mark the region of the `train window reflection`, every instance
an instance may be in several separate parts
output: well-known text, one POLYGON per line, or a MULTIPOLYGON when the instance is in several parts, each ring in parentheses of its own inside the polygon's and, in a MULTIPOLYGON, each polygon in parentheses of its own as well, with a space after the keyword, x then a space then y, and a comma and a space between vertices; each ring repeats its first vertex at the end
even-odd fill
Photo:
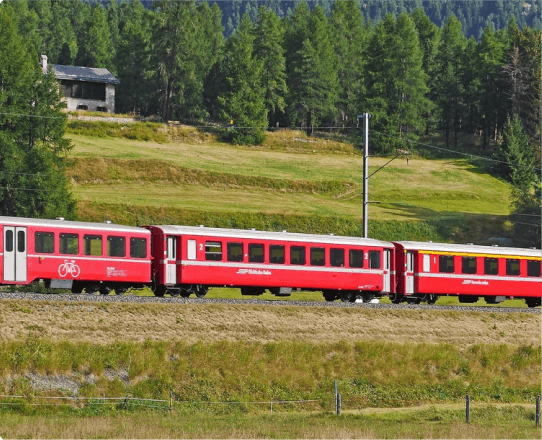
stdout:
POLYGON ((269 248, 270 256, 269 254, 269 259, 270 263, 279 264, 284 264, 285 262, 285 247, 282 245, 270 245, 269 248))
POLYGON ((439 272, 444 273, 453 273, 454 271, 454 256, 443 255, 439 255, 439 272))
POLYGON ((527 263, 527 276, 540 277, 541 275, 541 261, 536 261, 528 260, 527 263))
POLYGON ((507 259, 506 262, 506 274, 509 275, 520 275, 520 261, 516 259, 507 259))
POLYGON ((291 246, 290 251, 290 263, 294 265, 305 265, 305 247, 303 246, 291 246))
POLYGON ((363 252, 362 250, 358 250, 350 249, 349 252, 349 267, 354 268, 362 268, 363 266, 363 252))
POLYGON ((262 263, 264 262, 264 245, 262 244, 255 244, 251 243, 250 245, 249 243, 249 262, 262 263))
POLYGON ((484 273, 487 275, 498 275, 498 259, 494 258, 484 258, 484 273))
POLYGON ((331 248, 330 251, 330 265, 334 267, 343 267, 345 262, 344 259, 345 261, 344 249, 336 248, 331 248))

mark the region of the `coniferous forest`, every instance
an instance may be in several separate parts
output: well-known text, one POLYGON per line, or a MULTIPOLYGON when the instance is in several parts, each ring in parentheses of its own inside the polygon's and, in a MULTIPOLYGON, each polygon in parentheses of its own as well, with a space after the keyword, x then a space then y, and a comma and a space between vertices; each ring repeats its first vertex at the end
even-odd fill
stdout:
MULTIPOLYGON (((375 1, 343 1, 279 2, 234 1, 217 3, 157 0, 143 3, 138 0, 97 2, 45 0, 41 1, 5 0, 0 6, 4 21, 1 33, 5 48, 13 46, 13 51, 0 50, 8 67, 17 53, 25 53, 24 63, 38 66, 40 54, 48 55, 49 63, 108 68, 120 81, 116 96, 116 111, 144 116, 158 115, 161 120, 206 121, 236 126, 229 136, 234 143, 259 143, 268 127, 301 127, 309 133, 320 126, 347 129, 358 125, 358 115, 370 112, 373 148, 383 154, 394 151, 405 140, 414 141, 432 132, 441 131, 449 148, 456 147, 461 134, 478 136, 480 153, 496 149, 503 163, 528 163, 529 174, 502 166, 500 172, 520 188, 537 180, 533 168, 539 153, 540 132, 541 60, 540 1, 375 1)), ((14 74, 5 67, 4 78, 14 74)), ((12 81, 23 84, 24 75, 12 81)), ((30 136, 37 133, 29 123, 30 136)), ((9 125, 0 114, 0 124, 9 125)))

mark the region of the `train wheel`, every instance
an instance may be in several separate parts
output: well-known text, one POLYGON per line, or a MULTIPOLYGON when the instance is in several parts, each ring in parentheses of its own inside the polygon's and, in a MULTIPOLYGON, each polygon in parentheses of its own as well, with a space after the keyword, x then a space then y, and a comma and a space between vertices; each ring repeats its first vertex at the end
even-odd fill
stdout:
POLYGON ((84 286, 83 282, 73 281, 71 289, 71 292, 75 294, 79 294, 82 293, 84 286))
POLYGON ((342 302, 355 302, 356 296, 351 292, 346 291, 342 291, 339 293, 339 297, 342 302))
POLYGON ((395 304, 399 304, 401 303, 403 299, 403 295, 396 293, 395 294, 391 294, 389 297, 392 303, 395 304))
POLYGON ((421 298, 417 297, 411 297, 407 298, 407 304, 412 304, 417 305, 415 304, 420 304, 421 300, 421 298))
POLYGON ((155 296, 159 297, 163 297, 167 291, 164 285, 156 285, 154 291, 153 291, 155 296))
POLYGON ((127 288, 123 288, 119 287, 120 288, 115 288, 115 291, 116 295, 122 296, 123 295, 127 292, 128 289, 127 288))
POLYGON ((205 297, 209 289, 209 288, 199 285, 201 286, 196 286, 195 291, 196 296, 197 298, 201 298, 205 297))
POLYGON ((170 290, 169 292, 172 298, 173 297, 178 297, 180 294, 179 290, 170 290))
POLYGON ((108 286, 104 284, 101 284, 99 290, 100 294, 103 295, 109 295, 111 292, 111 288, 108 286))
POLYGON ((326 290, 322 292, 325 300, 328 302, 331 302, 336 300, 337 298, 337 293, 334 291, 330 290, 326 290))
POLYGON ((531 308, 537 307, 541 305, 541 300, 536 298, 528 298, 525 300, 528 307, 531 308))
POLYGON ((425 301, 430 305, 434 305, 438 298, 437 295, 433 294, 427 294, 426 296, 425 294, 424 301, 425 301))

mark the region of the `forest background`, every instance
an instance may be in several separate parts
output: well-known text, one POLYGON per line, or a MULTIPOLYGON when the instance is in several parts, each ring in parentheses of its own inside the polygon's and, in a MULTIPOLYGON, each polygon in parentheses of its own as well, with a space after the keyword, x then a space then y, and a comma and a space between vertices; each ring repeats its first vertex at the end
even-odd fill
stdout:
POLYGON ((448 148, 458 149, 458 136, 466 133, 480 139, 468 152, 498 159, 495 171, 518 187, 515 202, 517 210, 539 215, 539 197, 541 62, 540 1, 510 2, 459 1, 455 2, 338 1, 312 2, 196 2, 192 1, 110 2, 5 0, 0 6, 0 119, 3 169, 2 210, 4 214, 54 217, 54 211, 73 212, 75 204, 63 173, 47 171, 53 168, 62 171, 69 144, 63 137, 65 117, 51 74, 44 77, 39 67, 39 54, 48 55, 50 63, 107 68, 120 79, 116 103, 117 111, 143 116, 156 115, 162 121, 176 120, 198 125, 212 123, 224 127, 223 138, 237 144, 259 144, 270 127, 301 127, 309 133, 326 128, 358 133, 359 114, 371 113, 372 150, 379 154, 389 154, 432 132, 442 132, 448 148), (35 188, 47 188, 36 198, 35 188), (20 188, 28 188, 28 197, 23 197, 20 188))

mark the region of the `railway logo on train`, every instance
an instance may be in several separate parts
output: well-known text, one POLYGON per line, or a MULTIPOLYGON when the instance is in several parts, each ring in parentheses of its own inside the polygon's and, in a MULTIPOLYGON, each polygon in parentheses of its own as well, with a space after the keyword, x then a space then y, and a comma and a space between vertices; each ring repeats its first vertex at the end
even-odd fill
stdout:
POLYGON ((40 279, 49 288, 69 289, 76 293, 124 294, 129 289, 150 287, 156 296, 172 295, 204 297, 211 287, 238 287, 242 295, 259 295, 268 290, 276 296, 288 296, 294 290, 321 291, 325 300, 366 301, 387 296, 395 303, 404 302, 433 304, 441 296, 458 296, 460 303, 473 303, 483 297, 487 303, 495 304, 510 298, 523 299, 529 307, 541 306, 542 279, 541 274, 542 255, 540 250, 502 247, 403 241, 391 242, 363 238, 308 234, 168 225, 154 225, 134 227, 104 223, 79 222, 8 217, 0 217, 0 285, 27 285, 40 279))

